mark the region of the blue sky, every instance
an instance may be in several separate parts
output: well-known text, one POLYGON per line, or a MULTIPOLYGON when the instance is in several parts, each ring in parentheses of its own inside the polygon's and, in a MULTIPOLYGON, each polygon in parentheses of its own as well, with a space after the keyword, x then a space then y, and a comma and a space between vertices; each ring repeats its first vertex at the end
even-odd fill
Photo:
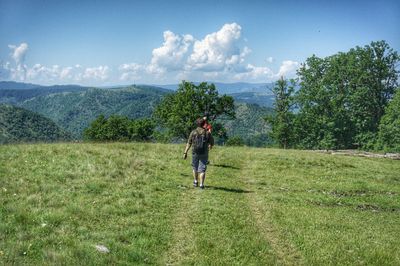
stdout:
POLYGON ((107 85, 140 83, 155 84, 178 83, 181 79, 196 81, 204 80, 226 82, 267 82, 276 80, 279 76, 292 77, 299 66, 305 59, 313 54, 324 57, 378 40, 386 40, 392 48, 400 52, 400 1, 188 1, 38 1, 0 0, 0 79, 22 81, 43 84, 58 84, 107 85))

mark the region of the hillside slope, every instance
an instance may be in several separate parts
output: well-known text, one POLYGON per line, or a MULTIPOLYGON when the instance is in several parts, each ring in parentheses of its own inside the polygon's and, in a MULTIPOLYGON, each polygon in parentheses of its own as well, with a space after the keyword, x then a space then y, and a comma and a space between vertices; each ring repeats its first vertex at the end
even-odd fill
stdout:
POLYGON ((153 87, 126 87, 118 89, 99 89, 93 88, 79 92, 68 92, 46 95, 33 98, 20 103, 20 106, 41 114, 53 120, 59 125, 73 134, 75 138, 80 138, 84 128, 88 127, 91 121, 101 114, 108 116, 114 114, 124 115, 130 118, 136 118, 149 117, 152 113, 154 108, 168 91, 153 87))
POLYGON ((67 140, 71 138, 70 134, 69 134, 56 125, 53 121, 39 114, 18 107, 0 104, 0 144, 20 142, 37 142, 35 141, 47 142, 63 140, 67 140))
POLYGON ((392 160, 326 155, 306 151, 245 148, 217 148, 211 151, 205 190, 193 188, 190 161, 181 159, 184 145, 143 144, 137 143, 81 144, 56 144, 0 146, 0 265, 7 265, 89 265, 141 265, 145 264, 172 265, 328 265, 333 263, 339 265, 400 265, 400 209, 399 162, 392 160), (95 245, 105 245, 110 253, 99 253, 95 245))

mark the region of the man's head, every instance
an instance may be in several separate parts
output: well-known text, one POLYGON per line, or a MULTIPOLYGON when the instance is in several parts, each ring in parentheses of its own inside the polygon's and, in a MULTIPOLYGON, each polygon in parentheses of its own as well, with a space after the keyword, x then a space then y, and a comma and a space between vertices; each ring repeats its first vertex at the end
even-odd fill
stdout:
POLYGON ((203 127, 205 123, 205 120, 202 118, 198 118, 196 121, 196 125, 199 127, 203 127))

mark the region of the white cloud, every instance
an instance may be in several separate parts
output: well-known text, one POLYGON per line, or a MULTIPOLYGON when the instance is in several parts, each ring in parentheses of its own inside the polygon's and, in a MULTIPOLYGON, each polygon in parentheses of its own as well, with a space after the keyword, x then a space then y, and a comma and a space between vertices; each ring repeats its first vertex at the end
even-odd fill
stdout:
POLYGON ((241 34, 241 26, 236 23, 225 24, 219 31, 209 34, 202 40, 195 41, 193 51, 188 60, 188 69, 206 71, 204 72, 222 71, 227 68, 231 68, 234 69, 236 65, 243 63, 246 55, 252 51, 247 47, 240 49, 239 45, 241 34))
POLYGON ((163 35, 164 39, 164 43, 161 47, 153 49, 152 54, 151 64, 147 68, 150 73, 162 73, 166 71, 166 70, 170 71, 179 70, 183 69, 187 55, 188 50, 193 42, 194 38, 190 35, 182 35, 180 36, 170 31, 165 31, 163 35))
POLYGON ((280 67, 279 71, 276 76, 278 78, 283 77, 281 76, 288 78, 288 77, 292 77, 296 74, 296 70, 298 69, 300 65, 298 62, 289 60, 285 60, 287 61, 283 61, 281 66, 280 67))
POLYGON ((252 50, 247 46, 249 42, 242 36, 242 27, 236 23, 224 24, 219 30, 208 34, 202 38, 196 40, 191 34, 177 34, 168 30, 163 33, 163 42, 161 46, 153 49, 150 60, 142 64, 136 63, 125 63, 120 65, 114 70, 105 65, 86 67, 77 64, 70 66, 45 66, 38 63, 29 68, 25 63, 25 59, 28 49, 28 43, 8 46, 11 50, 9 63, 0 63, 0 78, 22 81, 48 83, 67 83, 102 84, 106 82, 131 81, 139 80, 143 82, 155 83, 178 82, 183 79, 197 81, 203 80, 228 82, 237 81, 260 82, 273 81, 282 76, 288 78, 293 77, 299 66, 298 62, 289 60, 283 61, 278 71, 272 71, 268 66, 276 60, 271 56, 265 57, 263 65, 254 65, 247 59, 252 50))
POLYGON ((71 79, 72 77, 72 75, 73 67, 66 67, 62 69, 60 74, 60 78, 63 79, 71 79))
POLYGON ((119 66, 119 70, 123 73, 120 76, 120 80, 129 81, 129 80, 132 81, 137 80, 141 78, 141 71, 142 73, 145 69, 146 68, 142 65, 135 63, 132 63, 128 64, 123 64, 119 66))
POLYGON ((27 74, 26 76, 27 80, 34 81, 38 81, 49 82, 47 81, 57 82, 61 79, 61 74, 62 72, 64 76, 68 74, 65 72, 69 72, 66 68, 62 68, 58 65, 54 65, 51 67, 47 67, 40 64, 36 64, 32 67, 27 69, 27 74))
POLYGON ((75 82, 79 82, 84 80, 91 81, 100 80, 104 81, 108 76, 109 67, 103 66, 83 69, 81 65, 76 65, 72 67, 62 67, 58 65, 54 65, 50 67, 45 66, 40 64, 36 64, 30 68, 27 68, 27 72, 26 79, 31 82, 56 83, 75 82))
POLYGON ((12 57, 15 61, 17 65, 22 64, 23 64, 25 60, 25 56, 27 52, 28 48, 28 44, 26 43, 22 43, 18 46, 14 45, 8 45, 8 46, 12 51, 11 57, 12 55, 12 57))
POLYGON ((234 79, 237 80, 255 81, 270 80, 274 77, 273 73, 271 69, 267 67, 263 67, 255 66, 251 64, 246 65, 246 70, 241 73, 234 74, 234 79))
POLYGON ((16 80, 23 81, 26 79, 27 67, 25 64, 25 58, 28 48, 28 44, 26 43, 21 43, 19 46, 15 45, 8 45, 12 52, 11 51, 11 56, 14 60, 15 64, 15 68, 9 68, 9 74, 13 80, 16 80))
POLYGON ((103 81, 107 79, 109 74, 109 67, 107 66, 97 66, 99 67, 86 68, 82 76, 83 79, 94 80, 101 80, 103 81))

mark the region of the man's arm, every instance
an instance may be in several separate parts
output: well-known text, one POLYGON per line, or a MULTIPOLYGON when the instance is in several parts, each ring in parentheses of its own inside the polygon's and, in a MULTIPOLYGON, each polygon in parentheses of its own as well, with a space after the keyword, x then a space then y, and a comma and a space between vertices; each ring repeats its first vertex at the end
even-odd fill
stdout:
POLYGON ((187 157, 188 150, 190 149, 191 145, 192 144, 188 142, 186 145, 186 147, 184 153, 184 159, 188 158, 187 157))
POLYGON ((192 133, 191 133, 188 139, 188 141, 186 145, 186 146, 184 153, 184 157, 182 158, 186 159, 187 158, 187 154, 192 144, 192 133))
POLYGON ((208 147, 210 151, 213 147, 214 145, 214 139, 212 135, 211 134, 210 132, 209 135, 209 142, 208 147))

